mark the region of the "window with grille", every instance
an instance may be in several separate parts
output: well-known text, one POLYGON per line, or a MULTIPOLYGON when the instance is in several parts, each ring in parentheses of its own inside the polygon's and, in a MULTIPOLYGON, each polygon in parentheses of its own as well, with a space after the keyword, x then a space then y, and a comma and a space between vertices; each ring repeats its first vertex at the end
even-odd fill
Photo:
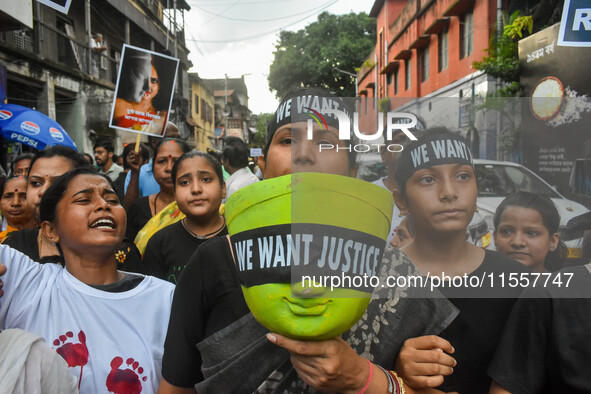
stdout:
POLYGON ((421 59, 421 81, 423 82, 429 79, 429 63, 430 65, 429 57, 429 46, 427 46, 421 50, 420 61, 421 59))
POLYGON ((411 85, 411 59, 406 59, 405 62, 405 90, 409 90, 411 85))
POLYGON ((460 58, 465 58, 473 53, 474 22, 473 19, 473 10, 470 10, 461 17, 460 28, 460 58))
POLYGON ((438 69, 440 72, 448 68, 448 30, 447 28, 438 34, 438 69))

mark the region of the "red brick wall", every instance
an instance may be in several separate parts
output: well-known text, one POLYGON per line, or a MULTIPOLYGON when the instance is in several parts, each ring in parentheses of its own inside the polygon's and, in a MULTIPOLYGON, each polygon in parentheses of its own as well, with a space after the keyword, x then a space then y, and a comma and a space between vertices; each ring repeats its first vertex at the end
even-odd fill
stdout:
MULTIPOLYGON (((473 53, 460 60, 460 16, 451 16, 448 28, 448 68, 439 73, 438 66, 438 34, 431 34, 429 44, 429 78, 424 82, 420 81, 420 64, 419 49, 411 49, 411 89, 405 90, 405 64, 404 60, 399 60, 398 75, 399 87, 398 94, 394 95, 394 74, 392 78, 392 83, 386 86, 386 75, 378 73, 377 89, 368 89, 368 96, 374 96, 381 85, 383 93, 379 97, 421 97, 433 92, 476 71, 472 67, 472 63, 484 57, 489 44, 489 40, 495 26, 496 12, 496 0, 475 0, 473 7, 473 53)), ((384 37, 388 42, 388 59, 383 61, 384 66, 390 61, 395 61, 394 57, 402 50, 408 50, 411 44, 419 37, 425 34, 425 29, 431 25, 436 20, 444 17, 444 12, 455 2, 448 0, 438 0, 431 2, 420 0, 399 1, 395 0, 386 0, 377 17, 377 30, 378 38, 374 54, 386 53, 379 50, 379 31, 383 32, 384 37), (386 27, 386 14, 390 26, 386 27)), ((361 91, 370 82, 375 82, 375 70, 364 75, 363 70, 359 74, 359 86, 361 91)), ((370 59, 373 63, 373 52, 370 59)))

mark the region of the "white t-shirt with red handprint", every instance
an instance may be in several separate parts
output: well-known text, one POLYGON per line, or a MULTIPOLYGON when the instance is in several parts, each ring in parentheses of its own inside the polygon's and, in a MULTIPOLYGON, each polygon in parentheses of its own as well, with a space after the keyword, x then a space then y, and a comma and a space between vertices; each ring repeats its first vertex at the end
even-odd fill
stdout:
POLYGON ((4 283, 4 295, 0 300, 0 329, 18 328, 38 334, 66 360, 73 375, 79 379, 81 393, 99 393, 103 392, 140 394, 156 393, 161 379, 161 365, 174 288, 173 284, 147 275, 134 289, 122 292, 109 292, 96 289, 81 282, 71 275, 67 270, 56 264, 38 264, 19 252, 4 245, 0 245, 0 261, 7 266, 7 273, 0 278, 4 283))

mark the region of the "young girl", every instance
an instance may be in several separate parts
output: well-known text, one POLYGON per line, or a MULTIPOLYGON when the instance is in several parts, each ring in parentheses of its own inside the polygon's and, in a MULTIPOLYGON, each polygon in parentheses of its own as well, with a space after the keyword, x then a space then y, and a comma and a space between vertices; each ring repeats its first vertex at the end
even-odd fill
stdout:
POLYGON ((228 235, 224 218, 219 215, 219 208, 225 193, 225 185, 223 179, 221 164, 210 155, 202 152, 192 151, 183 155, 177 160, 172 169, 171 176, 174 183, 175 196, 179 209, 187 216, 180 221, 170 225, 159 231, 149 239, 142 262, 146 273, 169 281, 175 284, 180 274, 196 249, 200 245, 211 237, 228 235))
POLYGON ((2 228, 3 232, 0 232, 0 241, 4 239, 8 234, 22 229, 35 228, 37 225, 33 208, 27 204, 26 197, 27 181, 26 177, 20 176, 16 176, 7 179, 3 184, 0 200, 0 209, 3 217, 2 228))
POLYGON ((493 218, 495 229, 493 234, 496 247, 499 252, 520 262, 527 266, 534 272, 541 273, 560 269, 566 256, 566 246, 559 241, 558 229, 560 221, 560 216, 553 202, 547 197, 527 192, 519 192, 505 198, 498 207, 493 218))
POLYGON ((588 344, 588 336, 591 329, 591 320, 588 316, 591 309, 590 289, 591 285, 591 264, 561 269, 566 253, 566 246, 559 241, 558 228, 560 216, 552 201, 545 197, 525 192, 519 192, 506 198, 498 207, 494 217, 495 229, 495 243, 498 250, 528 266, 536 273, 553 272, 548 284, 525 290, 513 309, 489 372, 494 381, 490 393, 503 394, 511 392, 549 393, 554 392, 588 392, 591 382, 586 362, 591 356, 591 348, 588 344), (570 274, 573 278, 565 285, 570 274))
MULTIPOLYGON (((254 320, 245 303, 228 240, 217 236, 200 247, 192 257, 176 286, 163 361, 163 379, 159 393, 164 394, 199 392, 311 392, 312 388, 325 392, 366 392, 385 393, 388 388, 387 373, 379 368, 393 369, 395 357, 406 338, 439 333, 455 315, 453 308, 444 298, 417 297, 413 288, 379 288, 362 319, 341 338, 322 341, 296 341, 277 335, 265 337, 268 331, 254 320)), ((297 108, 296 102, 328 102, 329 108, 343 108, 343 102, 323 89, 303 89, 289 93, 282 101, 267 131, 267 144, 258 162, 265 180, 297 172, 321 172, 353 177, 356 172, 354 151, 346 149, 348 142, 338 139, 338 126, 327 116, 328 129, 314 126, 312 139, 306 138, 308 113, 297 108), (318 142, 326 141, 344 148, 319 152, 318 142)), ((388 263, 382 268, 386 275, 407 274, 415 272, 407 257, 390 247, 383 253, 388 263)), ((442 339, 437 344, 448 351, 448 342, 442 339)), ((407 386, 407 394, 414 392, 407 386)))
POLYGON ((137 199, 131 204, 127 213, 128 219, 128 225, 126 235, 127 238, 134 240, 137 234, 151 218, 175 200, 174 186, 171 173, 174 163, 185 153, 189 152, 192 149, 184 142, 171 139, 162 139, 155 148, 152 164, 152 168, 155 180, 160 185, 160 191, 151 195, 137 199))
POLYGON ((40 265, 19 252, 6 246, 0 246, 0 259, 8 268, 3 278, 4 294, 0 308, 0 328, 20 328, 42 336, 67 362, 83 393, 113 392, 154 393, 158 386, 165 333, 174 287, 167 282, 151 277, 118 271, 114 254, 121 243, 125 232, 126 216, 109 177, 88 168, 81 168, 69 172, 58 178, 45 192, 40 206, 41 230, 46 238, 59 249, 65 261, 65 269, 56 264, 40 265))
POLYGON ((395 194, 395 200, 402 214, 411 214, 416 233, 413 242, 405 247, 404 251, 424 276, 438 277, 444 284, 439 289, 460 311, 459 316, 438 336, 449 341, 455 350, 453 354, 456 364, 445 358, 441 348, 434 343, 433 337, 421 337, 407 340, 400 353, 396 363, 396 370, 411 387, 435 387, 446 392, 453 391, 464 393, 487 393, 491 383, 486 371, 494 353, 506 320, 519 290, 496 287, 485 281, 481 287, 472 286, 472 277, 527 272, 524 266, 496 252, 482 249, 466 241, 466 229, 476 209, 477 184, 468 143, 461 137, 440 129, 429 131, 405 147, 398 160, 396 178, 400 189, 395 194), (452 286, 451 279, 457 279, 452 283, 458 283, 457 278, 466 278, 464 282, 452 286), (489 297, 507 297, 494 299, 489 297))

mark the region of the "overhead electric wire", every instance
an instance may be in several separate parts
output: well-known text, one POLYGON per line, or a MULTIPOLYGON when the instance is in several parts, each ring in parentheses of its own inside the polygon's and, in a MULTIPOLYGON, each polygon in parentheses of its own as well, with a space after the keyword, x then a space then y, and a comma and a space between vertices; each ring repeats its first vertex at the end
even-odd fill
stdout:
POLYGON ((201 25, 203 26, 207 24, 213 20, 217 17, 218 17, 222 14, 230 9, 240 2, 242 0, 236 0, 236 1, 227 7, 218 14, 217 14, 213 16, 201 25))
MULTIPOLYGON (((233 21, 248 22, 270 22, 280 20, 287 19, 295 17, 315 11, 322 8, 327 4, 331 3, 333 0, 328 1, 328 2, 316 7, 307 10, 302 12, 285 16, 271 18, 269 19, 248 19, 234 18, 216 14, 217 17, 233 21)), ((211 14, 215 14, 213 12, 206 10, 198 6, 193 6, 196 8, 206 13, 211 14)))
POLYGON ((91 7, 95 12, 103 21, 105 23, 109 26, 111 30, 109 33, 124 42, 125 42, 125 37, 117 33, 117 29, 119 28, 110 23, 110 18, 107 18, 104 13, 103 15, 103 10, 98 7, 95 3, 91 2, 90 3, 91 7))
MULTIPOLYGON (((197 43, 201 41, 196 40, 191 30, 190 29, 188 23, 185 27, 185 29, 189 34, 189 36, 193 39, 191 40, 185 38, 185 41, 192 41, 195 46, 195 47, 200 54, 206 59, 206 55, 197 44, 197 43)), ((210 52, 205 44, 203 44, 203 48, 209 55, 210 53, 210 52)))
MULTIPOLYGON (((273 29, 273 30, 251 36, 240 38, 235 39, 219 40, 203 40, 197 41, 203 43, 230 43, 235 42, 246 41, 257 38, 265 36, 285 29, 307 19, 314 14, 324 10, 332 5, 339 0, 333 0, 321 9, 293 22, 281 27, 273 29)), ((187 41, 192 41, 191 39, 187 41)))
MULTIPOLYGON (((192 6, 199 4, 199 6, 221 6, 233 4, 234 3, 224 3, 216 2, 206 3, 202 3, 198 1, 193 0, 191 1, 187 1, 188 4, 192 6)), ((271 0, 269 1, 259 1, 241 2, 240 5, 262 4, 269 4, 283 2, 296 2, 293 0, 271 0)))

